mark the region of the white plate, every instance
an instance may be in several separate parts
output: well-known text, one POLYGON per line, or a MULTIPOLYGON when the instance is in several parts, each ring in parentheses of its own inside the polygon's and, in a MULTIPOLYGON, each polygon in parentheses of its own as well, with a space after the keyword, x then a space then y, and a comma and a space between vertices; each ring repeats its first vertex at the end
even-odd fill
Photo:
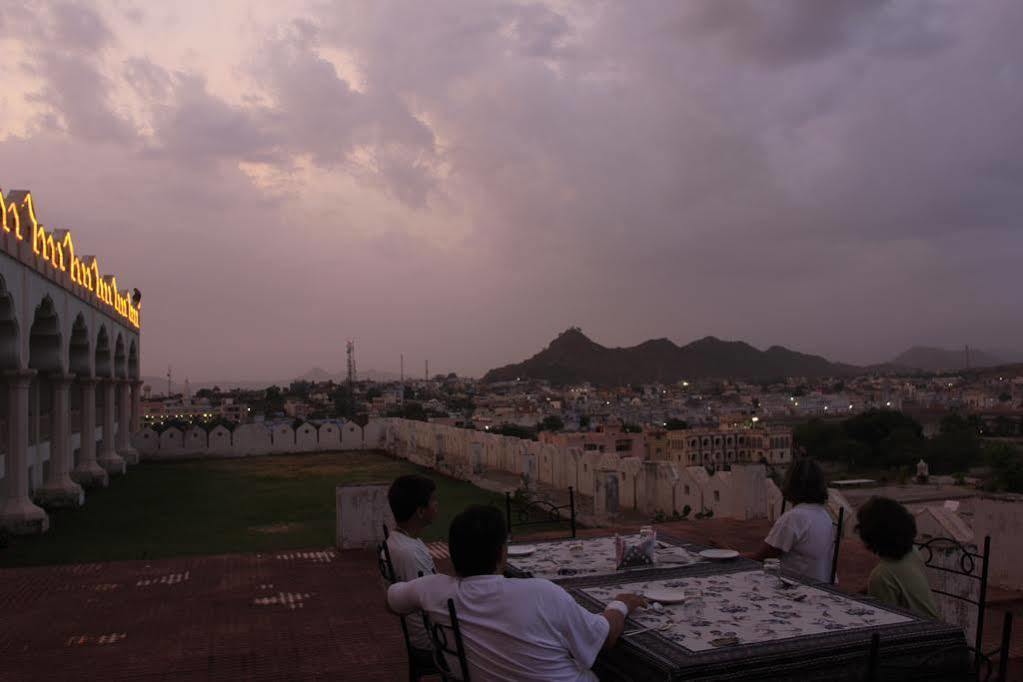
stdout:
POLYGON ((521 545, 519 546, 509 545, 507 554, 511 557, 522 557, 531 555, 536 551, 536 547, 529 545, 521 545))
POLYGON ((734 550, 726 549, 708 549, 699 552, 699 556, 709 560, 720 561, 733 559, 739 556, 739 552, 734 550))
POLYGON ((670 589, 656 589, 645 592, 644 595, 649 601, 664 604, 671 604, 683 602, 685 599, 685 591, 678 589, 674 590, 670 589))

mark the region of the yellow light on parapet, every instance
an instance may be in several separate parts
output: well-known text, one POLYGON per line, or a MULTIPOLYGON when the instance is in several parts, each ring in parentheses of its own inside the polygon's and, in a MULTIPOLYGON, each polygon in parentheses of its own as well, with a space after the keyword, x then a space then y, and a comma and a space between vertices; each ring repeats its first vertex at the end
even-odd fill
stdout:
MULTIPOLYGON (((56 270, 67 272, 69 268, 72 282, 90 291, 104 303, 114 308, 117 313, 128 320, 136 329, 140 328, 139 306, 133 306, 130 297, 121 295, 117 288, 116 278, 101 276, 97 260, 92 256, 87 263, 75 256, 73 239, 70 231, 64 230, 49 232, 37 219, 31 192, 26 192, 21 204, 32 225, 31 241, 34 255, 45 261, 56 270)), ((0 189, 0 220, 5 233, 13 233, 19 242, 26 238, 21 229, 21 218, 16 201, 7 202, 0 189)))

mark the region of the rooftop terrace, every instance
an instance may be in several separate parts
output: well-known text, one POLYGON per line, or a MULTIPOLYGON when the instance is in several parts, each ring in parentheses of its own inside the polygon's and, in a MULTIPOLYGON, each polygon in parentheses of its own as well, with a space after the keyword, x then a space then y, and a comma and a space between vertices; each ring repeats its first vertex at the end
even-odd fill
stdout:
MULTIPOLYGON (((383 593, 371 551, 337 552, 325 542, 294 547, 294 540, 302 540, 304 530, 290 540, 287 523, 305 528, 323 513, 306 511, 303 516, 279 517, 286 528, 278 533, 255 532, 260 547, 245 547, 246 552, 167 556, 158 558, 0 568, 0 660, 3 680, 37 679, 73 673, 77 679, 251 680, 312 679, 403 680, 406 660, 396 620, 383 610, 383 593)), ((150 529, 157 532, 145 551, 159 553, 160 532, 175 553, 189 549, 186 540, 190 532, 204 544, 213 537, 194 525, 196 515, 219 512, 216 528, 233 550, 248 534, 237 529, 268 525, 263 513, 273 514, 272 506, 240 495, 226 503, 203 499, 216 490, 193 484, 204 492, 182 496, 172 488, 133 492, 149 495, 143 522, 104 528, 99 519, 86 524, 79 517, 59 517, 55 535, 34 541, 54 544, 47 552, 17 544, 0 552, 0 564, 25 563, 31 554, 47 561, 68 561, 54 547, 70 541, 74 529, 76 547, 102 548, 102 536, 150 529), (163 527, 165 516, 176 509, 182 522, 163 527)), ((75 512, 79 515, 124 513, 112 504, 118 495, 191 471, 190 477, 207 481, 204 486, 229 484, 232 463, 247 485, 319 485, 321 476, 334 481, 341 471, 327 465, 331 455, 262 458, 257 462, 183 463, 136 466, 127 478, 96 495, 93 506, 75 512), (227 480, 209 483, 209 465, 227 480), (112 498, 106 512, 101 501, 112 498)), ((768 521, 738 521, 720 518, 658 524, 659 531, 704 544, 712 540, 739 549, 753 549, 769 530, 768 521)), ((845 540, 838 572, 842 587, 858 591, 875 560, 857 541, 845 540)), ((349 458, 348 476, 393 475, 389 467, 408 467, 367 453, 341 456, 349 458)), ((1001 608, 1020 610, 1020 594, 993 592, 994 606, 986 622, 993 646, 1000 628, 1001 608)), ((1014 638, 1014 678, 1023 680, 1023 637, 1014 638)), ((489 494, 449 490, 448 513, 477 493, 485 498, 489 494)), ((431 545, 441 570, 449 570, 444 544, 434 538, 431 545)), ((615 529, 586 529, 584 535, 600 535, 615 529)), ((140 545, 129 542, 130 551, 139 551, 140 545)))

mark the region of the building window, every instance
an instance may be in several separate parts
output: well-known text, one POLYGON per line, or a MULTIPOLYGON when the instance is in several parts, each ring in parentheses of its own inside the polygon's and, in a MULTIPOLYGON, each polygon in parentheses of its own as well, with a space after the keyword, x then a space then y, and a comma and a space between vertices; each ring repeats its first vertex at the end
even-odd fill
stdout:
POLYGON ((690 489, 689 485, 684 485, 684 494, 686 495, 690 495, 690 489))
POLYGON ((719 502, 720 500, 720 492, 717 490, 714 491, 714 498, 715 502, 719 502))

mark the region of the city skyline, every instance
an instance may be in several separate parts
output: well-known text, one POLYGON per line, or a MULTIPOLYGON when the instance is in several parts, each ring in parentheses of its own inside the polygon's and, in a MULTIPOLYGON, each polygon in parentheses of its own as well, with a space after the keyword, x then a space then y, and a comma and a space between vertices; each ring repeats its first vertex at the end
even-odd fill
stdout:
POLYGON ((143 375, 161 377, 172 364, 183 379, 281 379, 320 366, 334 373, 344 366, 344 340, 356 338, 360 367, 396 373, 401 352, 410 376, 418 376, 427 357, 436 372, 470 375, 526 359, 571 324, 606 346, 628 346, 664 336, 681 345, 707 335, 792 349, 858 365, 885 362, 913 345, 1023 350, 1023 318, 1016 318, 1021 207, 1023 50, 1013 31, 1023 17, 1019 3, 842 2, 714 3, 634 7, 496 2, 394 3, 178 3, 168 8, 133 2, 79 4, 7 2, 0 6, 0 50, 7 67, 0 125, 1 188, 31 190, 47 229, 71 229, 81 253, 96 253, 124 285, 142 290, 143 375))

